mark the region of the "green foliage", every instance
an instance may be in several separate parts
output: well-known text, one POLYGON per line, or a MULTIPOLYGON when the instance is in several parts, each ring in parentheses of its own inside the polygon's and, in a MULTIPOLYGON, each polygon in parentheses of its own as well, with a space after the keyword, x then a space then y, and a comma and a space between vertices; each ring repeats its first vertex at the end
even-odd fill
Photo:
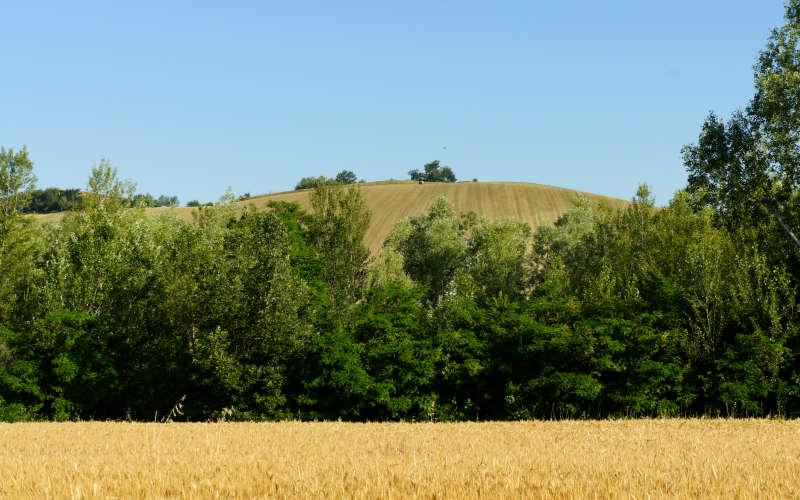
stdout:
POLYGON ((118 377, 108 350, 107 333, 102 331, 102 322, 85 314, 62 311, 56 311, 36 325, 31 333, 20 334, 0 329, 0 412, 7 420, 24 420, 36 417, 43 417, 55 420, 101 418, 113 415, 113 409, 108 406, 118 388, 118 377), (3 406, 4 401, 14 401, 11 405, 3 406))
POLYGON ((42 190, 36 189, 31 192, 31 200, 29 206, 23 211, 26 213, 49 213, 73 210, 79 205, 81 196, 80 190, 76 189, 60 189, 53 187, 42 190))
POLYGON ((326 184, 328 180, 323 176, 318 177, 304 177, 295 185, 295 190, 308 189, 313 189, 316 185, 321 184, 326 184))
MULTIPOLYGON (((639 187, 631 205, 614 212, 582 198, 553 225, 539 228, 535 235, 519 221, 478 219, 474 213, 457 216, 452 203, 440 197, 423 214, 398 222, 374 263, 362 242, 371 218, 357 186, 317 183, 311 195, 311 214, 295 203, 273 202, 264 210, 241 207, 229 191, 216 203, 196 208, 192 224, 170 211, 148 218, 141 199, 132 205, 133 184, 121 181, 106 160, 92 170, 89 192, 61 224, 38 228, 22 214, 31 182, 9 181, 0 256, 0 419, 12 421, 37 419, 178 418, 204 420, 221 415, 235 419, 455 420, 724 414, 733 416, 800 413, 800 378, 796 362, 800 346, 796 312, 796 281, 790 253, 768 254, 770 248, 788 248, 762 228, 743 222, 740 230, 698 190, 679 191, 666 207, 657 208, 646 185, 639 187)), ((33 179, 24 157, 3 173, 33 179)))
POLYGON ((435 201, 427 213, 400 223, 385 245, 396 249, 403 257, 403 266, 406 273, 415 281, 427 288, 429 301, 438 301, 452 285, 457 271, 463 266, 467 250, 467 245, 464 239, 452 204, 443 197, 435 201))
POLYGON ((35 184, 36 178, 33 172, 33 163, 30 159, 26 147, 15 153, 13 149, 6 149, 0 146, 0 238, 8 231, 8 226, 14 222, 29 204, 35 184))
POLYGON ((533 249, 531 257, 532 265, 532 280, 534 285, 540 286, 549 281, 550 269, 555 265, 573 270, 579 269, 584 256, 579 249, 584 237, 593 232, 596 218, 595 207, 587 197, 579 196, 575 201, 574 206, 568 210, 551 226, 542 226, 538 228, 533 243, 533 249))
POLYGON ((363 238, 369 226, 371 214, 360 194, 359 187, 343 187, 318 184, 310 196, 314 216, 311 220, 310 235, 313 245, 320 257, 320 269, 322 278, 328 285, 332 295, 338 301, 352 301, 360 298, 366 274, 366 267, 369 253, 363 243, 363 238))
POLYGON ((474 295, 487 299, 502 295, 516 300, 524 296, 525 288, 525 267, 527 259, 527 247, 531 234, 530 228, 527 224, 509 219, 497 221, 485 221, 474 229, 468 241, 467 258, 467 271, 476 290, 474 295))
POLYGON ((29 318, 25 316, 24 308, 20 302, 25 300, 31 281, 35 274, 34 263, 38 249, 32 221, 22 216, 29 203, 36 179, 33 173, 33 164, 28 155, 25 147, 16 153, 11 149, 0 148, 0 325, 7 323, 18 324, 29 318))
POLYGON ((130 181, 119 180, 117 170, 107 159, 103 158, 92 170, 88 183, 88 195, 82 197, 82 204, 87 213, 100 216, 115 215, 128 206, 128 201, 134 197, 136 185, 130 181))
POLYGON ((703 125, 697 144, 685 146, 683 150, 684 162, 689 173, 689 188, 698 205, 710 207, 722 223, 732 232, 747 233, 747 238, 755 242, 770 260, 770 265, 785 265, 789 271, 795 286, 800 282, 800 240, 796 238, 800 201, 800 118, 796 110, 800 101, 800 21, 797 2, 793 0, 786 5, 786 23, 773 31, 755 66, 755 94, 746 110, 735 112, 726 124, 711 113, 703 125))
MULTIPOLYGON (((157 207, 161 207, 178 206, 179 200, 177 196, 160 195, 158 198, 154 198, 150 193, 142 194, 141 193, 133 196, 131 202, 134 206, 157 207)), ((198 203, 194 206, 200 205, 198 203)))
POLYGON ((337 174, 335 178, 336 182, 347 185, 348 184, 353 184, 357 183, 357 177, 355 173, 351 171, 347 170, 343 170, 337 174))
MULTIPOLYGON (((347 170, 342 170, 333 178, 326 178, 325 176, 313 177, 304 177, 295 185, 295 190, 308 189, 313 189, 319 185, 342 185, 357 184, 357 177, 354 172, 347 170)), ((363 178, 360 182, 364 183, 363 178)))
POLYGON ((372 289, 366 300, 350 312, 348 321, 343 322, 335 318, 327 319, 330 326, 315 339, 313 358, 308 365, 311 373, 307 375, 306 392, 302 399, 304 410, 302 414, 310 417, 384 420, 401 418, 427 419, 436 398, 432 390, 438 352, 426 327, 420 291, 396 286, 372 289))
POLYGON ((438 159, 424 165, 424 170, 422 171, 415 169, 409 171, 409 175, 412 180, 427 182, 456 182, 456 178, 451 168, 447 166, 440 166, 438 159))

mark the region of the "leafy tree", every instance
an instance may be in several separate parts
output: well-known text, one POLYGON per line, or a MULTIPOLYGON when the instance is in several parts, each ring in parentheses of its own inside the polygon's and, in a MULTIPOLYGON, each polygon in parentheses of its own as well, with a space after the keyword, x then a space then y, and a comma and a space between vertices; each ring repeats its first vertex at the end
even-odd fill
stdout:
POLYGON ((373 265, 369 268, 367 281, 369 288, 380 287, 386 287, 390 285, 396 285, 410 288, 414 283, 404 270, 404 256, 397 249, 390 245, 386 245, 377 257, 373 265))
POLYGON ((224 252, 229 258, 214 263, 213 280, 209 284, 212 295, 207 298, 216 313, 199 325, 197 339, 191 344, 195 363, 212 376, 213 386, 223 393, 226 404, 235 409, 238 418, 277 418, 286 415, 286 395, 284 389, 287 368, 302 359, 303 347, 308 342, 310 313, 308 307, 310 298, 307 286, 292 272, 289 248, 290 240, 286 227, 274 213, 247 211, 240 217, 223 237, 224 252))
POLYGON ((362 242, 369 225, 371 214, 357 187, 345 187, 333 185, 318 184, 311 194, 311 204, 314 216, 310 230, 310 236, 315 247, 320 254, 321 273, 324 281, 328 284, 333 295, 338 301, 348 301, 360 298, 364 283, 369 252, 362 242))
POLYGON ((30 202, 36 179, 33 173, 33 164, 28 155, 27 149, 24 147, 19 151, 15 153, 13 149, 0 148, 0 235, 8 230, 8 225, 12 224, 20 215, 30 202))
POLYGON ((421 172, 417 169, 409 171, 409 175, 412 180, 415 180, 429 182, 456 182, 456 178, 451 168, 447 166, 440 166, 438 159, 431 162, 424 165, 424 171, 421 172))
POLYGON ((133 206, 139 205, 147 207, 153 207, 176 206, 180 203, 177 196, 160 195, 156 200, 150 193, 133 195, 132 202, 133 206))
POLYGON ((133 182, 119 179, 117 169, 104 157, 92 170, 88 183, 88 194, 82 197, 82 207, 88 216, 95 217, 114 217, 119 215, 123 209, 128 208, 129 200, 133 199, 136 187, 133 182))
POLYGON ((335 178, 335 181, 345 185, 349 184, 353 184, 357 183, 357 177, 355 173, 351 171, 347 170, 343 170, 337 174, 335 178))
MULTIPOLYGON (((746 109, 735 113, 725 122, 712 113, 704 123, 697 143, 683 147, 684 163, 689 173, 688 191, 695 206, 709 207, 714 212, 716 220, 736 237, 737 253, 748 262, 747 267, 763 279, 771 273, 788 273, 789 282, 780 284, 774 293, 784 295, 787 288, 796 290, 800 281, 800 244, 796 222, 800 217, 800 119, 796 111, 800 105, 800 0, 791 0, 786 3, 784 25, 773 30, 755 65, 755 93, 746 109), (766 264, 756 264, 765 258, 766 264)), ((800 352, 800 337, 787 331, 785 321, 792 316, 785 308, 767 305, 774 302, 768 300, 758 308, 762 313, 752 313, 751 305, 737 304, 736 310, 726 309, 723 315, 736 314, 738 324, 744 320, 738 316, 740 310, 750 310, 754 318, 759 318, 759 326, 749 325, 745 330, 750 336, 727 346, 720 346, 716 363, 720 368, 738 366, 737 370, 726 372, 725 379, 747 380, 724 386, 725 400, 739 399, 752 408, 751 402, 766 397, 763 387, 775 387, 774 381, 764 385, 764 381, 773 377, 769 368, 759 375, 745 369, 749 375, 743 375, 742 368, 760 366, 757 371, 765 369, 762 363, 734 361, 732 357, 742 356, 745 346, 757 350, 762 343, 761 332, 770 330, 768 324, 780 324, 782 333, 763 338, 783 339, 770 348, 782 352, 778 345, 783 344, 787 357, 777 356, 773 360, 781 359, 782 397, 791 394, 792 404, 786 398, 778 405, 791 405, 797 411, 800 380, 790 360, 800 352), (771 307, 777 307, 774 318, 768 321, 763 314, 771 307)), ((737 274, 734 283, 745 286, 737 274)))
POLYGON ((142 206, 150 208, 158 206, 155 198, 149 193, 145 194, 139 193, 134 195, 131 201, 132 205, 137 206, 142 206))
POLYGON ((347 170, 343 170, 337 174, 335 178, 328 178, 324 176, 314 177, 304 177, 299 181, 295 187, 295 190, 308 189, 314 189, 318 184, 329 185, 333 185, 337 184, 346 185, 357 183, 357 177, 354 172, 347 170))
POLYGON ((594 204, 587 197, 579 195, 574 202, 573 206, 557 219, 553 225, 544 225, 539 227, 533 240, 533 249, 531 257, 532 265, 532 280, 534 286, 542 285, 550 279, 553 267, 561 269, 565 268, 572 273, 580 272, 585 267, 583 261, 585 257, 581 245, 585 237, 589 236, 594 230, 597 214, 594 204))
POLYGON ((303 413, 311 417, 383 420, 388 419, 428 419, 434 417, 436 396, 432 391, 439 351, 433 343, 424 318, 420 291, 397 286, 372 289, 364 302, 358 305, 347 322, 334 322, 339 326, 324 329, 319 337, 315 338, 314 352, 305 377, 305 394, 301 400, 307 407, 303 413))
POLYGON ((197 207, 201 206, 200 202, 197 200, 192 200, 186 203, 187 208, 188 207, 197 207))
POLYGON ((428 300, 436 302, 454 285, 454 279, 458 271, 464 267, 467 250, 467 245, 460 227, 460 223, 453 206, 444 196, 435 201, 427 212, 418 217, 414 217, 405 222, 399 223, 384 246, 396 249, 403 257, 403 268, 408 276, 428 290, 428 300))
POLYGON ((160 195, 156 202, 156 206, 179 206, 179 200, 177 196, 160 195))
POLYGON ((468 273, 471 278, 471 284, 477 288, 476 295, 482 299, 488 299, 502 295, 516 299, 523 298, 526 286, 525 279, 528 256, 527 251, 531 234, 528 224, 509 219, 495 221, 484 221, 474 229, 468 241, 467 261, 468 273))
POLYGON ((14 315, 13 310, 24 296, 26 285, 32 277, 36 246, 35 238, 31 221, 23 217, 23 212, 29 203, 36 179, 33 173, 33 164, 28 155, 27 151, 24 147, 16 153, 11 149, 0 148, 0 322, 12 320, 16 322, 23 320, 22 315, 14 315))
POLYGON ((800 214, 800 119, 796 112, 800 102, 800 81, 797 76, 800 66, 800 1, 792 0, 787 2, 785 14, 786 23, 773 31, 755 66, 755 94, 746 110, 737 112, 725 123, 712 112, 704 123, 697 143, 683 147, 684 163, 689 173, 689 189, 698 204, 711 207, 729 230, 755 240, 772 262, 788 265, 796 284, 800 279, 800 242, 795 237, 799 228, 794 224, 800 214))
POLYGON ((80 190, 76 189, 60 189, 53 187, 43 190, 33 190, 30 204, 24 211, 27 213, 48 213, 72 210, 77 207, 80 200, 80 190))
POLYGON ((316 185, 321 184, 327 184, 328 180, 323 176, 318 177, 304 177, 299 181, 295 187, 295 190, 308 189, 313 189, 316 185))
POLYGON ((21 334, 0 328, 0 396, 0 417, 4 420, 26 420, 35 417, 43 417, 55 420, 101 418, 114 415, 115 408, 107 406, 117 389, 117 375, 106 343, 107 337, 98 331, 102 323, 86 315, 61 311, 56 311, 39 323, 32 332, 21 334))

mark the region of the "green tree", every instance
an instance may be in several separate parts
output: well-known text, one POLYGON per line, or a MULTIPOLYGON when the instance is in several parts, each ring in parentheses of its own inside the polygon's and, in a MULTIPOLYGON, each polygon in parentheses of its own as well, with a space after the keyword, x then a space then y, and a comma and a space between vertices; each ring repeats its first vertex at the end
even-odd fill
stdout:
POLYGON ((477 296, 487 300, 500 294, 517 300, 523 296, 526 288, 526 266, 528 258, 527 251, 531 234, 530 227, 525 223, 509 219, 493 221, 486 220, 474 229, 468 240, 467 261, 468 273, 474 286, 478 287, 477 296))
POLYGON ((26 147, 15 153, 13 149, 6 150, 3 146, 0 150, 0 234, 6 232, 9 226, 17 220, 29 204, 36 181, 36 177, 33 173, 33 163, 30 159, 26 147))
MULTIPOLYGON (((800 241, 797 237, 800 217, 800 117, 797 112, 800 102, 800 0, 791 0, 786 3, 784 24, 773 30, 755 65, 755 93, 746 109, 735 113, 725 122, 712 113, 703 124, 697 143, 683 147, 684 163, 689 173, 688 189, 695 206, 711 207, 717 219, 737 239, 737 254, 748 256, 759 275, 787 272, 790 278, 787 286, 795 291, 800 283, 800 241), (761 257, 766 259, 766 269, 756 264, 761 257)), ((793 394, 792 412, 799 411, 800 379, 790 360, 800 352, 800 338, 794 333, 787 336, 783 345, 788 353, 781 363, 782 394, 793 394)), ((742 340, 738 345, 757 349, 759 332, 770 330, 763 314, 755 314, 760 320, 759 326, 749 325, 745 331, 754 336, 742 340)), ((726 366, 733 366, 731 354, 741 355, 742 350, 731 347, 721 350, 726 366)), ((729 393, 753 401, 755 392, 742 390, 743 385, 737 385, 729 393)), ((769 321, 778 324, 793 316, 780 306, 776 317, 785 319, 769 321)), ((752 376, 748 387, 760 386, 762 377, 752 376)), ((766 311, 771 300, 758 308, 766 311)), ((745 366, 764 366, 752 361, 745 366)), ((751 306, 737 305, 747 311, 751 306)))
POLYGON ((314 216, 310 228, 310 235, 313 243, 320 255, 321 273, 332 294, 339 302, 355 300, 361 296, 366 275, 369 252, 362 242, 369 226, 371 214, 357 186, 346 187, 335 185, 317 184, 310 196, 314 216))
POLYGON ((25 211, 29 213, 48 213, 66 211, 74 209, 78 203, 80 198, 80 191, 77 189, 60 189, 52 187, 44 190, 33 190, 31 202, 25 211))
POLYGON ((403 267, 408 276, 428 290, 428 299, 433 302, 439 301, 447 291, 452 289, 457 272, 464 268, 467 252, 467 245, 453 206, 445 197, 439 197, 426 213, 398 224, 384 246, 388 246, 397 250, 403 257, 403 267))
POLYGON ((357 181, 357 177, 355 173, 351 171, 347 170, 343 170, 337 174, 335 178, 335 181, 345 185, 350 184, 355 184, 357 181))
POLYGON ((88 195, 82 197, 83 208, 89 217, 114 217, 120 214, 122 210, 128 207, 130 202, 134 197, 136 186, 133 182, 119 179, 117 168, 112 166, 109 160, 103 158, 97 165, 92 168, 88 183, 88 195))
POLYGON ((429 182, 456 182, 456 178, 451 168, 447 166, 440 166, 439 160, 435 160, 424 165, 424 169, 422 172, 417 169, 409 171, 409 175, 412 180, 415 180, 429 182))
POLYGON ((580 272, 585 266, 585 255, 581 246, 585 238, 593 232, 597 216, 595 207, 591 200, 583 196, 579 195, 574 202, 573 206, 557 219, 553 225, 543 225, 538 228, 533 239, 533 247, 531 257, 532 283, 535 287, 545 284, 553 271, 553 267, 561 269, 566 268, 572 273, 580 272))
POLYGON ((321 184, 327 184, 329 180, 323 176, 317 177, 304 177, 295 185, 295 190, 308 189, 313 189, 316 185, 321 184))
POLYGON ((342 418, 359 420, 410 419, 428 419, 434 416, 436 399, 433 387, 439 353, 427 328, 420 290, 391 285, 386 287, 374 287, 368 294, 365 301, 355 306, 347 322, 331 318, 319 335, 313 339, 313 350, 304 374, 304 393, 301 398, 303 414, 315 418, 342 418))
POLYGON ((247 211, 224 232, 222 252, 225 259, 212 259, 211 268, 195 268, 209 278, 198 277, 207 292, 200 292, 208 306, 187 304, 195 312, 190 315, 199 319, 196 329, 197 334, 190 344, 195 365, 209 375, 208 383, 221 393, 218 400, 235 409, 237 417, 256 419, 285 417, 287 413, 286 371, 303 359, 304 347, 309 341, 311 312, 308 286, 291 270, 291 239, 286 226, 274 212, 247 211))
POLYGON ((737 112, 725 123, 711 112, 702 127, 698 142, 683 148, 684 163, 689 173, 689 188, 698 203, 713 208, 722 222, 733 232, 755 240, 772 262, 789 265, 796 284, 800 279, 800 242, 796 238, 800 208, 800 119, 796 111, 800 104, 800 2, 792 0, 786 4, 785 25, 773 30, 755 66, 755 94, 746 110, 737 112))
POLYGON ((15 153, 13 149, 0 148, 0 324, 10 321, 21 322, 25 316, 19 313, 18 303, 25 298, 26 290, 34 271, 33 267, 36 250, 36 243, 32 222, 22 215, 30 202, 36 179, 33 173, 33 164, 28 155, 25 147, 15 153))
POLYGON ((0 420, 23 420, 40 417, 56 420, 103 418, 115 416, 118 409, 108 405, 118 388, 117 375, 107 343, 107 338, 100 330, 103 323, 86 315, 61 311, 57 311, 37 323, 33 330, 21 334, 0 328, 0 411, 0 420))

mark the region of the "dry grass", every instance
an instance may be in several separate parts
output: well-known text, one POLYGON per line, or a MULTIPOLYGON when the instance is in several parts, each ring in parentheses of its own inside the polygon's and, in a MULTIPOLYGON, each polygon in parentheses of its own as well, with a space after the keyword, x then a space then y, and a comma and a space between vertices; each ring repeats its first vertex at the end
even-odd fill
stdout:
MULTIPOLYGON (((528 183, 432 183, 420 184, 410 181, 384 181, 359 185, 363 196, 372 213, 372 222, 365 238, 365 245, 376 255, 396 222, 405 217, 419 215, 439 196, 444 195, 454 204, 457 212, 473 211, 479 216, 486 216, 491 218, 510 217, 526 222, 534 229, 540 225, 553 222, 566 210, 571 207, 579 191, 528 183)), ((269 194, 255 197, 243 203, 261 208, 272 200, 297 202, 309 209, 309 190, 269 194)), ((614 208, 624 205, 626 201, 588 193, 582 193, 596 202, 604 201, 614 208)), ((41 223, 51 223, 60 221, 64 214, 47 214, 36 216, 41 223)), ((180 207, 173 210, 179 215, 191 221, 192 208, 180 207)), ((148 209, 155 214, 173 209, 165 208, 148 209)))
POLYGON ((669 497, 796 498, 800 496, 800 422, 775 420, 639 420, 500 423, 424 424, 277 423, 177 424, 79 423, 0 424, 0 495, 4 498, 161 498, 165 497, 464 498, 669 497))

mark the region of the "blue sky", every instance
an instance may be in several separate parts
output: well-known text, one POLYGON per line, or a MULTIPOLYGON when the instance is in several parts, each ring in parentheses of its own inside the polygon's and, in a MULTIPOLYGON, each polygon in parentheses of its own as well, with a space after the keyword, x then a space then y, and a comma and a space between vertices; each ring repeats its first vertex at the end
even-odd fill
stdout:
POLYGON ((537 182, 630 199, 638 183, 649 182, 662 205, 686 182, 679 149, 696 139, 705 115, 712 109, 723 116, 747 104, 753 92, 753 64, 771 29, 782 24, 783 3, 776 0, 641 1, 477 2, 465 1, 341 2, 20 2, 0 4, 0 106, 0 145, 17 148, 27 144, 41 186, 84 187, 92 166, 105 156, 144 193, 177 195, 182 200, 215 201, 230 185, 236 194, 291 190, 300 177, 352 170, 367 180, 406 178, 408 171, 434 159, 451 166, 460 179, 537 182))

